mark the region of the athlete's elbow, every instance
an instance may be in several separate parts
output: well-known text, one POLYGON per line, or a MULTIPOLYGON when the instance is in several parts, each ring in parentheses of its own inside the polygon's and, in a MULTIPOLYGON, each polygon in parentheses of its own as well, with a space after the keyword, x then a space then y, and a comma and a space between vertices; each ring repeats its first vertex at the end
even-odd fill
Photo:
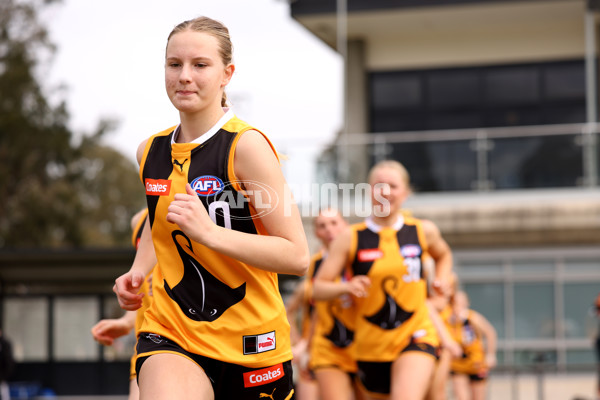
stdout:
POLYGON ((291 269, 292 269, 291 274, 299 276, 302 276, 306 274, 309 268, 310 262, 310 256, 308 250, 302 252, 291 260, 292 265, 290 265, 291 269))

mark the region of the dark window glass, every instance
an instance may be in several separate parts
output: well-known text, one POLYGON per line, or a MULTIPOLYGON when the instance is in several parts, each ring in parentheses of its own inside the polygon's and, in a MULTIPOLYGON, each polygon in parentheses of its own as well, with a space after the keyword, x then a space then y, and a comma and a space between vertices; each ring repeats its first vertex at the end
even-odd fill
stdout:
POLYGON ((484 125, 489 127, 508 126, 539 125, 543 123, 542 115, 538 106, 525 106, 523 107, 496 107, 487 109, 484 113, 484 125))
POLYGON ((426 119, 423 112, 404 113, 392 110, 377 110, 373 112, 373 128, 375 132, 394 132, 409 131, 422 130, 426 129, 425 125, 426 119))
POLYGON ((430 106, 433 108, 446 109, 451 109, 470 108, 477 107, 480 101, 480 87, 478 74, 474 74, 472 71, 456 70, 450 71, 434 71, 428 74, 427 81, 427 92, 430 106))
POLYGON ((446 142, 406 143, 394 144, 390 157, 402 163, 407 168, 411 175, 411 181, 413 188, 417 191, 438 191, 471 190, 471 186, 476 178, 476 154, 471 150, 469 141, 448 141, 446 142))
POLYGON ((484 73, 484 85, 485 101, 491 105, 503 105, 530 104, 537 103, 540 99, 540 85, 538 68, 533 67, 513 67, 509 68, 505 67, 492 69, 484 73))
POLYGON ((575 136, 566 135, 560 136, 499 139, 493 141, 494 145, 489 154, 489 166, 490 178, 494 183, 496 189, 521 188, 537 188, 575 186, 582 175, 582 156, 581 149, 575 142, 575 136))
POLYGON ((577 100, 585 98, 585 81, 584 66, 580 63, 575 64, 555 65, 551 65, 544 68, 544 86, 547 99, 552 100, 577 100))
POLYGON ((418 74, 374 74, 372 81, 372 100, 374 109, 395 109, 412 108, 421 106, 422 97, 421 83, 418 74))
POLYGON ((446 111, 444 112, 437 112, 431 113, 428 122, 428 129, 431 130, 459 129, 474 128, 481 127, 482 123, 481 114, 479 113, 468 111, 456 111, 454 112, 446 111))

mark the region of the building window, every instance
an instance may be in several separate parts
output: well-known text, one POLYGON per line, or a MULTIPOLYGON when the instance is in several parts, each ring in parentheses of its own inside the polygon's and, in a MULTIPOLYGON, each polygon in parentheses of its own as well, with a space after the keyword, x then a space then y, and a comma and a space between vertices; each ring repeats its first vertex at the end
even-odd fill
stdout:
MULTIPOLYGON (((586 123, 585 67, 583 59, 545 63, 425 70, 372 72, 369 76, 370 104, 370 132, 378 134, 378 142, 385 141, 386 134, 395 133, 385 157, 398 159, 411 171, 417 171, 412 182, 418 191, 458 191, 482 189, 522 189, 576 187, 585 182, 583 166, 585 147, 580 139, 581 128, 573 128, 559 134, 538 128, 534 134, 522 132, 524 127, 579 123, 586 123), (480 131, 504 127, 514 127, 510 133, 480 138, 480 131), (470 129, 471 140, 464 140, 466 133, 457 131, 470 129), (424 139, 418 140, 421 131, 429 131, 424 139)), ((381 158, 381 154, 372 154, 372 163, 381 158)))
POLYGON ((592 340, 596 334, 599 322, 590 310, 600 290, 600 250, 588 248, 545 249, 478 251, 454 251, 456 269, 460 284, 469 296, 471 307, 486 317, 496 329, 498 336, 498 353, 501 366, 508 368, 526 369, 539 364, 563 371, 574 369, 595 369, 595 357, 592 340))
POLYGON ((3 300, 4 303, 3 324, 5 336, 10 339, 13 345, 13 350, 16 361, 21 362, 26 362, 47 361, 49 357, 48 348, 48 299, 44 297, 36 297, 18 298, 8 297, 3 300))
POLYGON ((98 299, 94 297, 57 297, 54 302, 53 339, 54 355, 54 359, 58 361, 74 361, 97 360, 99 357, 99 349, 90 332, 90 328, 99 320, 99 311, 98 299))

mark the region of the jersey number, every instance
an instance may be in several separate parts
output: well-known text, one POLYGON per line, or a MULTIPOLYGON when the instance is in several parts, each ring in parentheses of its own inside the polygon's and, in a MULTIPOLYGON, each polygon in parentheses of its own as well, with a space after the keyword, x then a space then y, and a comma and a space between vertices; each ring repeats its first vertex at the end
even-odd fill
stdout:
POLYGON ((228 229, 231 229, 231 222, 230 207, 228 203, 224 201, 215 201, 210 203, 208 208, 208 212, 211 219, 215 224, 222 226, 228 229))
POLYGON ((403 276, 403 280, 407 283, 419 281, 421 278, 421 262, 420 258, 416 257, 404 258, 404 263, 407 268, 407 273, 403 276))

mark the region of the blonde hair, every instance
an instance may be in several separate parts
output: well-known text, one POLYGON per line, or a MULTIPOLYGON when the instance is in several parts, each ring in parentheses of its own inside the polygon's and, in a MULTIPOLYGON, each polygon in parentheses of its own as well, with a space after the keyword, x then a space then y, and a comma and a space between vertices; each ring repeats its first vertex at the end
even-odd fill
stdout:
POLYGON ((374 172, 382 168, 387 168, 392 169, 397 171, 406 185, 410 191, 410 177, 409 173, 405 167, 399 162, 395 160, 383 160, 376 163, 370 170, 368 176, 368 180, 370 183, 374 172))
MULTIPOLYGON (((216 38, 219 44, 219 52, 223 63, 226 67, 231 64, 233 59, 233 47, 228 29, 225 25, 218 21, 205 16, 201 16, 194 19, 185 21, 175 26, 167 38, 167 46, 172 36, 178 33, 186 31, 201 32, 209 34, 216 38)), ((227 97, 224 91, 220 102, 222 107, 227 107, 227 97)))

